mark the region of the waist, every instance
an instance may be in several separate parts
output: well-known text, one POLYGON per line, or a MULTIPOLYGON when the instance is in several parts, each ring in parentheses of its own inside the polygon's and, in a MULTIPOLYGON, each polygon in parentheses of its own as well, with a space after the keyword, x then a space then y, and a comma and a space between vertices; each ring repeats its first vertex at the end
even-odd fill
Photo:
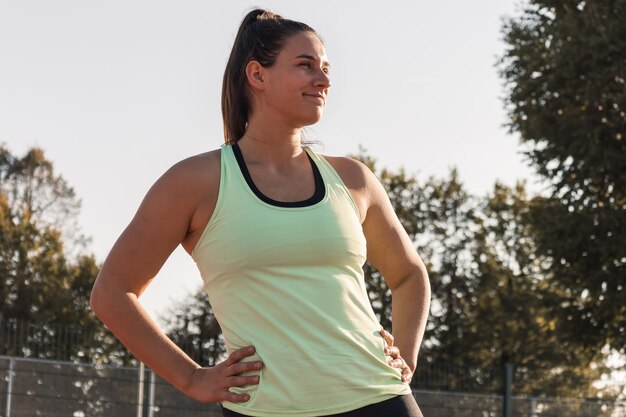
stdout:
POLYGON ((334 414, 362 406, 368 401, 383 400, 386 395, 408 393, 411 389, 401 381, 401 371, 388 365, 384 350, 386 342, 379 332, 380 326, 368 299, 362 277, 341 274, 327 275, 314 274, 258 276, 248 271, 235 278, 213 281, 209 292, 215 315, 222 329, 228 353, 250 345, 255 346, 256 352, 243 361, 262 361, 265 367, 242 375, 259 375, 259 383, 248 386, 231 388, 231 392, 248 394, 251 398, 245 403, 224 403, 229 409, 253 416, 300 416, 334 414), (298 405, 300 412, 294 413, 294 404, 298 405))
POLYGON ((261 360, 265 365, 261 370, 248 372, 242 375, 259 375, 259 384, 229 388, 232 392, 249 394, 250 400, 244 403, 223 402, 227 408, 254 416, 273 416, 277 415, 306 416, 333 414, 346 411, 376 400, 381 400, 393 395, 411 392, 409 387, 401 381, 401 371, 388 365, 384 351, 385 341, 379 333, 380 326, 376 323, 370 323, 370 329, 325 329, 325 336, 320 333, 321 329, 310 328, 291 334, 277 326, 276 331, 260 334, 250 331, 250 340, 244 340, 238 335, 224 334, 229 350, 235 350, 252 344, 257 348, 254 355, 247 357, 243 361, 261 360))

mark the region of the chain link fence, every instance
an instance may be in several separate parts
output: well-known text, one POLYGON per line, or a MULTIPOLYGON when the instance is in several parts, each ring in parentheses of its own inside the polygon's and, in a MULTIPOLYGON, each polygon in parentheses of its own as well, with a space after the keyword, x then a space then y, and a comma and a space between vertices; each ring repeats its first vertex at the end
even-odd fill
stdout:
MULTIPOLYGON (((219 404, 201 404, 188 398, 143 366, 121 366, 138 363, 125 349, 117 349, 114 356, 107 352, 98 353, 104 339, 113 336, 104 334, 95 338, 78 328, 68 328, 46 324, 33 324, 0 318, 0 417, 66 416, 71 417, 177 417, 183 415, 187 417, 222 417, 219 404), (107 358, 109 365, 95 365, 99 358, 107 358)), ((487 369, 453 366, 442 364, 430 364, 418 368, 412 378, 413 393, 424 415, 430 417, 626 417, 626 380, 604 381, 606 393, 611 392, 616 400, 580 399, 558 398, 558 390, 535 397, 504 396, 503 368, 487 369)), ((190 341, 191 346, 180 346, 195 360, 205 366, 216 360, 215 346, 206 346, 195 339, 190 341)), ((542 378, 544 374, 518 369, 512 377, 513 383, 518 380, 542 378)))
MULTIPOLYGON (((31 417, 36 416, 57 417, 180 417, 222 417, 219 404, 201 404, 188 398, 143 366, 129 367, 97 366, 70 362, 0 356, 0 417, 31 417)), ((499 417, 503 415, 503 398, 499 395, 423 390, 416 389, 413 393, 425 417, 499 417)), ((512 399, 512 417, 626 417, 626 402, 595 401, 572 399, 514 397, 512 399)))
POLYGON ((0 416, 5 417, 61 416, 66 417, 143 417, 147 416, 176 417, 183 415, 191 417, 222 417, 218 403, 205 405, 191 400, 163 381, 152 372, 142 367, 124 367, 98 366, 57 361, 9 357, 1 356, 0 361, 0 416))

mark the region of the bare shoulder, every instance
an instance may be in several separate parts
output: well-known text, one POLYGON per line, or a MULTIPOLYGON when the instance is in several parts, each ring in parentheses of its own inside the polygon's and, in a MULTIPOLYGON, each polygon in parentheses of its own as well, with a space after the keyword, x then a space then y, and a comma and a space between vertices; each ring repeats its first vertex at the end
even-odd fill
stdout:
POLYGON ((170 175, 178 178, 178 184, 179 190, 184 190, 185 197, 192 208, 187 232, 182 242, 182 246, 187 252, 191 253, 213 213, 218 198, 221 169, 221 149, 214 150, 189 157, 177 163, 170 168, 170 175))
POLYGON ((210 199, 213 194, 217 195, 219 186, 220 164, 220 149, 210 151, 188 157, 175 163, 160 176, 148 192, 147 197, 152 197, 146 199, 148 203, 157 204, 158 208, 170 205, 178 206, 179 215, 184 214, 189 225, 193 225, 193 218, 199 207, 203 205, 206 199, 210 199))
POLYGON ((328 161, 338 174, 346 186, 353 195, 361 213, 361 223, 363 223, 368 208, 370 204, 370 198, 368 190, 370 189, 370 183, 375 176, 365 164, 358 160, 349 157, 321 155, 328 161))
MULTIPOLYGON (((209 179, 213 177, 215 173, 219 174, 220 168, 220 157, 221 149, 217 149, 210 151, 188 157, 176 163, 167 171, 165 175, 176 177, 180 177, 180 179, 186 179, 195 178, 200 180, 205 179, 209 179)), ((197 184, 193 181, 188 183, 191 185, 197 184)))
POLYGON ((334 156, 322 155, 332 166, 339 175, 348 188, 363 189, 367 186, 368 177, 373 174, 365 164, 358 160, 344 156, 334 156))

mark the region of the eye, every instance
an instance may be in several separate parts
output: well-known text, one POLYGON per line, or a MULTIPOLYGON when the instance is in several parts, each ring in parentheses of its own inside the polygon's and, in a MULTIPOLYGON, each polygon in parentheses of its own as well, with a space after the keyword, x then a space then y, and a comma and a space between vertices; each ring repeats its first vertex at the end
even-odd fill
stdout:
POLYGON ((299 65, 309 69, 311 68, 311 63, 307 61, 303 61, 305 62, 301 62, 299 65))
POLYGON ((324 67, 323 70, 325 74, 329 74, 330 70, 330 68, 328 67, 324 67))

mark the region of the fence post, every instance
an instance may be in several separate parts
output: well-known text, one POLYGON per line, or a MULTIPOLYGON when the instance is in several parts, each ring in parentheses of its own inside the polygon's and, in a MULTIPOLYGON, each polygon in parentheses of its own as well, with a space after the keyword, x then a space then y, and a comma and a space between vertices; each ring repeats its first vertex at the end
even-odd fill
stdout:
POLYGON ((138 369, 139 383, 138 387, 137 404, 137 412, 136 417, 143 417, 143 412, 144 390, 144 374, 145 374, 144 370, 145 366, 141 361, 138 369))
POLYGON ((529 416, 532 417, 537 417, 536 411, 537 405, 537 399, 533 397, 533 398, 530 399, 530 411, 529 416))
POLYGON ((11 399, 12 395, 13 377, 14 359, 12 358, 10 359, 9 359, 8 382, 7 392, 6 409, 6 417, 10 417, 11 415, 11 399))
POLYGON ((512 417, 511 397, 512 395, 513 369, 513 365, 507 362, 504 366, 504 382, 503 405, 503 417, 512 417))
POLYGON ((154 371, 150 370, 150 380, 149 401, 149 406, 148 417, 154 417, 155 403, 155 375, 154 371))

